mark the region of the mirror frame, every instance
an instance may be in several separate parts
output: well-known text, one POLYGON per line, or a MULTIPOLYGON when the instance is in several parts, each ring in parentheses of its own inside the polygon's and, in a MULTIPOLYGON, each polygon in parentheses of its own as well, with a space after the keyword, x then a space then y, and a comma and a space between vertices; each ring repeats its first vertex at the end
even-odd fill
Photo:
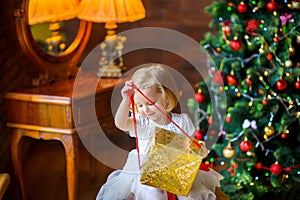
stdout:
POLYGON ((34 79, 32 84, 36 86, 41 85, 47 84, 51 82, 56 81, 70 77, 75 76, 78 69, 78 62, 88 42, 90 35, 92 26, 92 22, 80 20, 78 32, 73 42, 65 51, 58 55, 51 55, 44 51, 33 38, 28 20, 28 16, 29 0, 22 0, 21 3, 20 8, 15 10, 14 17, 15 15, 16 30, 19 42, 22 49, 24 53, 32 62, 34 67, 38 70, 40 75, 37 79, 34 79))

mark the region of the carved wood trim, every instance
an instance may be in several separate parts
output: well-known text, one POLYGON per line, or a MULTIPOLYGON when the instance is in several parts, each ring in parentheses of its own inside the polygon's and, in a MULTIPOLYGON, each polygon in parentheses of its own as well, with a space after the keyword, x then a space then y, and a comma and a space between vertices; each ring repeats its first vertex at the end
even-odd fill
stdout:
POLYGON ((34 67, 41 74, 33 80, 33 85, 36 86, 48 84, 50 82, 56 81, 67 78, 71 76, 75 76, 77 69, 77 65, 80 58, 88 42, 91 32, 92 24, 93 23, 81 20, 80 23, 78 32, 72 44, 67 48, 65 52, 57 56, 53 56, 47 53, 41 49, 35 41, 31 33, 30 26, 28 22, 28 10, 29 0, 23 0, 21 4, 19 9, 16 9, 14 13, 15 19, 16 30, 18 38, 20 45, 24 53, 31 61, 33 65, 28 67, 34 67))

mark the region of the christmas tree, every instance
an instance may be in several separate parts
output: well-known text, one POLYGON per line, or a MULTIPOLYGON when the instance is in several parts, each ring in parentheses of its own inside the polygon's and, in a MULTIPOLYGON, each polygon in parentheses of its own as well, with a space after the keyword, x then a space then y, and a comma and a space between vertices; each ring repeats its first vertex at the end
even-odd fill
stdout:
POLYGON ((210 25, 213 31, 206 34, 205 38, 200 45, 210 54, 212 62, 209 68, 209 78, 196 86, 195 98, 187 101, 191 112, 196 110, 195 117, 198 128, 196 136, 199 139, 208 140, 217 134, 219 135, 217 143, 213 145, 207 162, 217 162, 225 166, 220 172, 224 177, 221 183, 221 189, 227 194, 230 199, 299 199, 300 179, 300 31, 300 0, 233 0, 229 1, 219 0, 204 9, 213 17, 210 25), (226 104, 218 103, 218 99, 212 102, 212 98, 218 98, 221 92, 226 93, 226 104), (222 126, 216 127, 209 127, 217 119, 222 126), (226 113, 220 118, 222 112, 226 113))

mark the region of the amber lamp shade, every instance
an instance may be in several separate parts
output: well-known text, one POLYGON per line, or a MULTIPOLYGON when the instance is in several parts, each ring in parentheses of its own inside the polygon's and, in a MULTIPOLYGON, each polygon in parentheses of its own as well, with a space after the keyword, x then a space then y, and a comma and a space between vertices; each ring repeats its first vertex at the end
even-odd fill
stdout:
POLYGON ((126 37, 120 35, 116 36, 117 23, 133 22, 145 18, 146 13, 145 9, 141 0, 81 0, 80 5, 80 10, 78 16, 79 19, 96 23, 105 23, 106 34, 104 42, 100 46, 102 53, 99 63, 100 68, 96 75, 99 77, 120 77, 125 69, 122 56, 118 56, 118 60, 115 64, 114 59, 114 55, 122 55, 123 43, 126 39, 126 37))
POLYGON ((79 9, 79 3, 81 3, 77 0, 30 0, 29 6, 28 15, 29 24, 31 25, 39 23, 50 22, 54 22, 58 21, 69 20, 77 17, 79 9))

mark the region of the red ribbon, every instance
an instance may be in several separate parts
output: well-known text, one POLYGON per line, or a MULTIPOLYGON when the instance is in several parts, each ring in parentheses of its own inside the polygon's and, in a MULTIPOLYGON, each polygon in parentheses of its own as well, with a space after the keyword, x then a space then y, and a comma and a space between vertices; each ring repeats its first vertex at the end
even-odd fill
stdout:
POLYGON ((167 191, 168 200, 177 200, 176 196, 174 194, 167 191))
POLYGON ((134 126, 134 130, 136 138, 136 147, 138 155, 138 160, 139 168, 141 169, 140 153, 139 150, 138 138, 137 129, 136 123, 135 108, 134 101, 132 92, 129 93, 129 94, 132 107, 133 119, 134 126))
MULTIPOLYGON (((296 167, 300 166, 300 164, 297 164, 295 165, 283 168, 282 170, 287 172, 292 170, 292 168, 296 168, 296 167)), ((261 169, 268 170, 269 172, 270 168, 264 166, 260 163, 257 163, 256 166, 257 169, 261 169)))
POLYGON ((235 176, 236 174, 236 169, 238 168, 238 164, 233 162, 232 161, 231 165, 227 170, 230 174, 231 176, 235 176))
POLYGON ((207 171, 208 173, 209 169, 209 168, 213 167, 212 166, 211 164, 205 164, 201 163, 200 167, 198 168, 203 171, 207 171))

